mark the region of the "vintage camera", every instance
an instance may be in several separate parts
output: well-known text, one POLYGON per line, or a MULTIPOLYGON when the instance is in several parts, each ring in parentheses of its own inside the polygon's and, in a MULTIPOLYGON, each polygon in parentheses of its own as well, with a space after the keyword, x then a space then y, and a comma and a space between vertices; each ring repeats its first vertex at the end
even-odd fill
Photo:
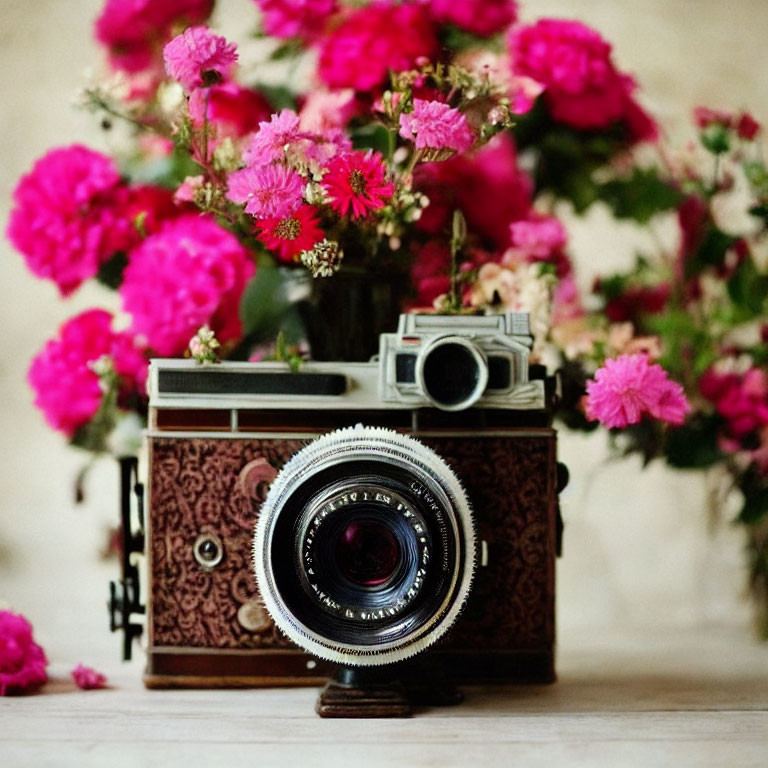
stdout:
MULTIPOLYGON (((528 364, 531 342, 527 314, 493 316, 402 315, 397 333, 381 335, 379 357, 368 363, 306 363, 295 373, 282 363, 264 362, 202 366, 183 360, 153 360, 150 368, 149 475, 146 555, 148 560, 146 684, 151 687, 308 685, 322 683, 338 665, 367 668, 425 659, 455 682, 547 682, 554 679, 554 572, 561 531, 556 497, 565 477, 556 460, 556 439, 551 424, 553 385, 540 368, 528 364)), ((113 592, 114 624, 135 635, 132 614, 141 611, 135 567, 129 583, 113 592)), ((139 542, 126 516, 127 539, 139 542)))

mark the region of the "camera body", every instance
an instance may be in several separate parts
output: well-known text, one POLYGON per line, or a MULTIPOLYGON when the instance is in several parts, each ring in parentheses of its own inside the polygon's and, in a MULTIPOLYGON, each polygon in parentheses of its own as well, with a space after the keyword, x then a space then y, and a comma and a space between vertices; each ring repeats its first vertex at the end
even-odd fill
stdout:
POLYGON ((558 479, 555 433, 551 425, 551 385, 543 378, 529 378, 527 316, 509 315, 498 318, 403 316, 397 334, 382 335, 380 358, 369 363, 305 363, 295 374, 282 362, 233 363, 205 366, 179 360, 154 360, 150 366, 149 483, 147 530, 147 662, 145 682, 150 687, 317 685, 332 674, 336 664, 305 652, 277 629, 255 579, 252 552, 253 533, 272 482, 291 459, 322 436, 359 423, 411 436, 436 453, 455 473, 472 505, 475 537, 474 576, 463 609, 445 635, 420 657, 439 664, 455 682, 548 682, 554 679, 555 602, 554 577, 560 530, 557 503, 558 479), (458 387, 444 385, 454 374, 462 379, 458 387), (477 366, 469 374, 455 367, 477 366))

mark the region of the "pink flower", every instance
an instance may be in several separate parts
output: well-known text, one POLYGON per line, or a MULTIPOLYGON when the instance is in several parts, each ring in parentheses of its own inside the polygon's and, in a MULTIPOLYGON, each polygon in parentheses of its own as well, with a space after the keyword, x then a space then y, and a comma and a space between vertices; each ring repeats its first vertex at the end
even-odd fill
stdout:
POLYGON ((207 89, 196 89, 191 93, 188 104, 190 117, 194 125, 199 128, 203 125, 206 115, 206 101, 208 121, 217 128, 217 138, 226 137, 239 138, 256 130, 261 122, 268 119, 272 111, 265 97, 257 91, 243 87, 233 82, 226 82, 207 89))
POLYGON ((144 395, 147 372, 147 361, 142 351, 137 348, 131 335, 111 330, 112 316, 102 309, 91 309, 73 317, 60 327, 58 337, 47 342, 41 351, 33 360, 28 373, 28 382, 36 394, 35 405, 41 409, 50 426, 70 437, 94 416, 102 402, 103 393, 98 375, 93 369, 93 364, 105 356, 109 358, 115 371, 120 377, 120 395, 124 400, 136 395, 144 395))
POLYGON ((228 178, 228 198, 236 203, 245 203, 245 211, 258 218, 269 217, 283 218, 289 216, 297 210, 301 204, 305 184, 302 178, 297 172, 282 165, 267 165, 259 167, 250 166, 231 173, 228 178))
POLYGON ((443 23, 448 23, 482 37, 490 37, 510 26, 517 19, 517 3, 513 0, 428 0, 429 10, 435 19, 443 23))
POLYGON ((631 424, 639 423, 645 415, 675 425, 681 424, 690 408, 681 386, 669 380, 665 371, 657 364, 650 364, 645 354, 634 354, 606 360, 605 365, 596 372, 594 379, 587 382, 587 394, 585 404, 586 416, 592 420, 598 420, 607 428, 623 428, 631 424))
POLYGON ((416 305, 422 307, 431 307, 436 298, 450 291, 450 278, 449 274, 451 259, 450 249, 444 241, 431 240, 424 245, 416 249, 411 269, 411 280, 416 290, 416 305))
POLYGON ((37 161, 30 172, 21 178, 14 192, 15 205, 9 219, 7 235, 15 247, 23 254, 30 269, 36 276, 53 280, 63 296, 69 295, 85 280, 96 275, 101 264, 116 252, 128 246, 133 235, 132 226, 114 204, 120 179, 116 164, 110 158, 78 144, 52 150, 37 161))
POLYGON ((254 0, 261 10, 262 14, 262 25, 265 33, 276 38, 286 39, 299 37, 305 40, 313 40, 322 33, 326 21, 337 9, 337 0, 254 0))
POLYGON ((511 245, 525 252, 528 257, 534 260, 547 260, 551 255, 565 246, 567 239, 566 232, 559 220, 553 217, 546 216, 517 221, 510 224, 511 245))
POLYGON ((554 119, 581 130, 602 129, 622 120, 626 121, 630 129, 642 130, 643 136, 631 135, 632 139, 652 138, 651 122, 631 97, 636 85, 632 78, 617 71, 611 60, 611 47, 597 32, 578 22, 553 19, 543 19, 534 24, 513 28, 509 40, 514 75, 530 77, 544 86, 547 104, 554 119), (647 122, 640 121, 640 112, 647 122))
POLYGON ((264 218, 259 221, 258 226, 260 231, 257 238, 271 250, 275 252, 280 260, 286 262, 294 262, 302 251, 311 250, 314 245, 324 239, 325 233, 319 226, 317 218, 317 211, 313 206, 303 205, 291 216, 280 218, 264 218))
POLYGON ((106 676, 102 673, 90 667, 87 667, 82 664, 78 664, 71 672, 71 676, 78 687, 84 690, 98 689, 106 686, 107 680, 106 676))
POLYGON ((31 625, 23 615, 0 609, 0 695, 20 692, 46 682, 47 676, 45 669, 48 663, 43 649, 34 642, 31 625))
POLYGON ((537 98, 544 92, 545 88, 542 84, 532 78, 524 76, 512 76, 510 79, 510 93, 511 103, 510 107, 512 112, 519 115, 526 114, 531 110, 537 98))
POLYGON ((743 374, 731 373, 720 373, 711 367, 700 378, 699 384, 702 395, 713 403, 717 411, 725 420, 729 436, 739 441, 751 434, 757 433, 764 427, 768 426, 768 375, 762 369, 752 368, 743 374))
POLYGON ((159 56, 159 46, 170 37, 172 26, 203 23, 213 10, 214 0, 117 0, 107 0, 101 14, 95 22, 94 33, 97 40, 108 48, 110 64, 116 69, 131 73, 136 73, 150 68, 159 56))
POLYGON ((366 6, 350 11, 344 20, 322 40, 317 75, 330 88, 352 88, 358 91, 369 91, 387 83, 390 71, 398 72, 411 68, 419 57, 433 58, 439 53, 439 44, 426 8, 419 3, 396 3, 391 0, 377 0, 366 6))
POLYGON ((729 111, 713 109, 705 106, 698 106, 693 109, 694 121, 698 128, 704 129, 712 125, 719 125, 725 128, 729 128, 733 126, 735 122, 735 116, 729 111))
POLYGON ((471 148, 474 142, 474 137, 464 114, 444 103, 413 98, 413 112, 401 114, 399 135, 404 139, 414 141, 417 150, 431 149, 438 150, 452 150, 456 152, 464 152, 471 148))
POLYGON ((263 165, 283 160, 285 153, 285 146, 300 139, 299 117, 293 110, 284 109, 278 114, 273 114, 269 120, 260 122, 256 132, 244 154, 245 161, 252 165, 263 165))
POLYGON ((163 54, 166 70, 169 76, 175 79, 188 91, 201 86, 213 86, 228 77, 237 60, 236 46, 227 42, 224 37, 216 35, 203 25, 189 28, 166 44, 163 49, 163 54))
POLYGON ((365 216, 371 211, 380 209, 386 205, 394 191, 394 185, 385 178, 386 171, 382 156, 370 150, 365 153, 358 151, 340 155, 332 159, 328 166, 328 172, 323 178, 322 185, 328 195, 331 208, 342 216, 350 214, 357 218, 365 216))
POLYGON ((241 328, 238 312, 239 302, 246 284, 255 271, 247 252, 233 235, 220 227, 212 217, 188 214, 165 224, 159 232, 147 238, 131 254, 120 290, 124 308, 132 317, 132 331, 146 338, 147 344, 159 355, 171 356, 183 353, 189 340, 201 326, 208 325, 222 343, 239 337, 241 328))

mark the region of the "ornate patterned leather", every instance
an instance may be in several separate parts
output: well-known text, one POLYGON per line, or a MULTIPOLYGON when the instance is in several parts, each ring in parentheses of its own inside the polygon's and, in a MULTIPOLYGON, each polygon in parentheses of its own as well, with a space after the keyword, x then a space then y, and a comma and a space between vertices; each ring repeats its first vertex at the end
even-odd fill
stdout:
MULTIPOLYGON (((251 564, 252 531, 260 506, 259 498, 247 498, 239 475, 247 463, 263 457, 278 471, 306 440, 154 437, 150 441, 150 503, 149 564, 150 571, 149 646, 231 650, 296 648, 269 622, 252 621, 257 631, 246 630, 237 614, 245 604, 258 614, 259 600, 251 564), (193 548, 199 535, 212 532, 224 542, 224 557, 219 565, 207 571, 194 559, 193 548)), ((449 461, 466 487, 475 511, 478 538, 488 541, 489 566, 479 567, 467 607, 441 648, 474 650, 479 654, 491 651, 551 650, 554 638, 555 441, 552 429, 499 436, 433 437, 419 438, 449 461)))

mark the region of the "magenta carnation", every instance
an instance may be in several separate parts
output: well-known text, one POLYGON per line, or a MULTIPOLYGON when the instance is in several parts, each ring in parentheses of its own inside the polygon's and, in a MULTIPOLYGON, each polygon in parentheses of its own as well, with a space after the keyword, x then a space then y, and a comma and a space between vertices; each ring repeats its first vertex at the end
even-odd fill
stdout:
POLYGON ((439 53, 439 45, 427 9, 419 3, 395 3, 388 0, 379 0, 367 6, 351 11, 343 22, 324 38, 319 58, 318 73, 321 80, 330 88, 352 88, 358 91, 368 91, 387 83, 390 71, 401 71, 411 68, 418 57, 433 58, 439 53))
POLYGON ((293 110, 283 109, 280 113, 271 115, 270 119, 259 123, 258 129, 244 154, 244 158, 247 163, 255 165, 269 164, 283 159, 286 146, 300 139, 299 117, 293 110))
POLYGON ((517 19, 517 3, 513 0, 428 0, 428 5, 431 13, 437 21, 451 24, 479 36, 488 37, 502 31, 512 24, 517 19))
POLYGON ((133 235, 132 225, 114 203, 120 179, 116 165, 111 158, 79 145, 53 149, 37 161, 30 172, 21 178, 14 192, 14 206, 8 223, 7 234, 12 243, 24 256, 30 270, 39 277, 54 280, 63 296, 70 294, 85 280, 96 275, 101 264, 117 251, 128 246, 133 235))
POLYGON ((413 112, 400 114, 400 136, 407 140, 413 140, 417 149, 450 150, 457 152, 465 152, 474 144, 474 136, 464 115, 459 111, 444 103, 413 98, 413 112))
POLYGON ((29 688, 43 684, 47 679, 46 668, 48 661, 42 648, 34 642, 31 624, 24 616, 0 609, 0 695, 21 692, 29 688))
POLYGON ((732 372, 721 373, 710 367, 702 376, 699 383, 702 395, 713 403, 717 411, 724 418, 729 436, 737 440, 741 440, 768 426, 768 375, 760 368, 753 368, 741 374, 732 372))
POLYGON ((216 35, 203 25, 189 28, 166 44, 163 50, 163 54, 166 70, 169 76, 175 79, 188 91, 201 86, 211 86, 228 77, 237 60, 236 45, 227 42, 224 37, 216 35))
POLYGON ((364 217, 371 211, 384 207, 392 196, 394 189, 393 183, 386 181, 386 170, 382 156, 370 150, 365 153, 359 151, 351 152, 337 156, 329 163, 327 174, 323 177, 322 185, 328 195, 331 208, 342 216, 364 217))
POLYGON ((236 203, 245 203, 245 211, 257 218, 283 218, 289 216, 297 210, 302 203, 304 181, 297 172, 282 165, 267 165, 259 167, 250 166, 231 173, 228 178, 228 198, 236 203))
POLYGON ((108 48, 110 63, 114 68, 130 73, 140 72, 151 67, 159 55, 160 46, 170 37, 173 25, 199 24, 207 19, 213 8, 214 0, 115 0, 107 0, 101 13, 94 25, 94 33, 97 40, 108 48))
POLYGON ((322 31, 326 21, 337 9, 337 0, 254 0, 262 12, 262 25, 265 33, 274 37, 285 39, 298 37, 308 41, 317 37, 322 31))
POLYGON ((632 79, 616 70, 611 59, 611 46, 597 32, 578 22, 553 19, 543 19, 534 24, 513 28, 510 39, 513 75, 529 77, 544 86, 546 101, 554 119, 578 129, 601 129, 621 120, 625 120, 634 139, 650 138, 655 129, 647 116, 631 98, 635 85, 632 79))
POLYGON ((94 309, 83 312, 60 326, 58 337, 47 342, 40 353, 33 360, 28 373, 28 382, 36 393, 35 405, 40 408, 49 424, 70 437, 94 416, 102 401, 103 394, 98 376, 92 366, 94 362, 105 356, 110 358, 115 371, 120 377, 120 394, 124 397, 144 393, 147 373, 147 361, 144 355, 135 345, 131 334, 114 332, 111 328, 112 316, 104 310, 94 309))
POLYGON ((631 424, 639 423, 645 415, 672 424, 681 424, 690 408, 681 386, 668 378, 665 370, 656 364, 650 364, 646 354, 634 354, 606 360, 605 365, 596 372, 594 379, 587 382, 587 394, 585 404, 586 416, 592 420, 598 420, 607 428, 623 428, 631 424))
POLYGON ((107 682, 107 678, 104 674, 92 668, 79 663, 71 672, 72 679, 80 689, 87 690, 97 689, 105 687, 107 682))
POLYGON ((133 318, 132 331, 143 336, 155 353, 168 356, 182 354, 191 338, 201 326, 208 325, 223 343, 239 337, 241 328, 238 312, 240 299, 246 284, 255 271, 246 251, 232 234, 221 228, 212 217, 189 214, 169 222, 157 233, 147 238, 133 251, 120 288, 124 308, 133 318))

